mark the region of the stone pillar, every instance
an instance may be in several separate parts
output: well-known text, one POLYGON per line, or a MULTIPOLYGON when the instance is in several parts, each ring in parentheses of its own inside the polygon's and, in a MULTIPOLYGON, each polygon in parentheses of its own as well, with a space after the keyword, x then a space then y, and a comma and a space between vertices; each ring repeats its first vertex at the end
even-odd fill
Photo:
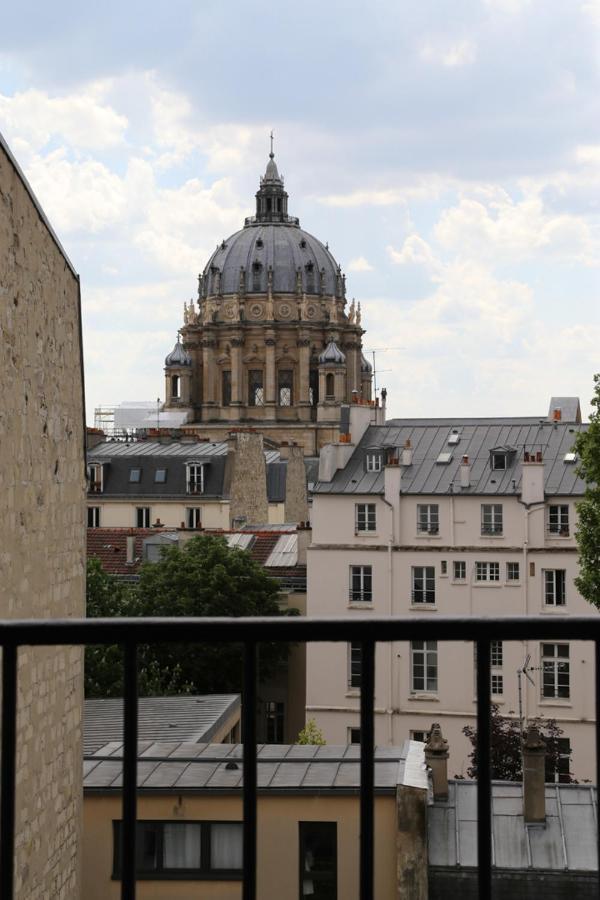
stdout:
POLYGON ((243 343, 243 337, 234 337, 231 341, 231 406, 237 407, 244 404, 243 395, 243 373, 241 356, 243 343))
POLYGON ((215 366, 214 355, 215 341, 209 337, 202 340, 203 360, 203 406, 213 406, 215 403, 215 366))
POLYGON ((276 379, 275 356, 276 343, 275 338, 275 332, 270 329, 265 332, 265 407, 267 407, 267 418, 274 418, 276 414, 276 379))
POLYGON ((297 341, 297 345, 299 349, 299 376, 298 399, 298 405, 306 406, 310 405, 309 394, 310 360, 310 339, 302 334, 297 341))
POLYGON ((425 747, 425 758, 427 766, 430 768, 432 778, 434 799, 444 800, 448 800, 448 766, 447 762, 449 754, 448 749, 448 742, 444 739, 439 724, 435 723, 431 727, 429 739, 425 747))
POLYGON ((281 458, 287 457, 285 488, 285 512, 284 519, 286 523, 298 523, 308 521, 308 505, 306 472, 302 447, 293 444, 285 448, 286 452, 281 452, 281 458))
POLYGON ((346 393, 346 384, 347 380, 346 371, 346 366, 338 365, 335 372, 335 399, 337 403, 342 403, 347 400, 346 393))
POLYGON ((524 818, 526 823, 545 823, 545 765, 546 745, 537 728, 529 725, 522 749, 523 753, 523 798, 524 818))
POLYGON ((237 518, 244 518, 247 524, 265 524, 268 520, 268 505, 266 481, 266 465, 263 447, 263 438, 261 434, 240 432, 235 434, 235 450, 229 454, 231 473, 230 502, 230 522, 237 518))
POLYGON ((427 793, 424 789, 399 783, 396 790, 396 817, 397 823, 396 846, 396 866, 397 870, 396 887, 396 896, 405 900, 427 900, 428 894, 427 822, 426 815, 427 793))

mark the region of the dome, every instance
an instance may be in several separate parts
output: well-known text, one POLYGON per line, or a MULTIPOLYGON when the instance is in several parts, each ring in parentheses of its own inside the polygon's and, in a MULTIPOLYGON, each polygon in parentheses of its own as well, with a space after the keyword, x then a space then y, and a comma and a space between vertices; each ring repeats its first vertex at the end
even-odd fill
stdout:
POLYGON ((346 359, 344 354, 333 340, 331 340, 319 356, 319 364, 344 364, 346 359))
POLYGON ((361 352, 361 373, 372 374, 373 368, 371 364, 361 352))
POLYGON ((186 366, 192 366, 192 361, 191 356, 186 352, 182 345, 178 336, 177 341, 172 351, 167 356, 165 359, 165 367, 186 366))

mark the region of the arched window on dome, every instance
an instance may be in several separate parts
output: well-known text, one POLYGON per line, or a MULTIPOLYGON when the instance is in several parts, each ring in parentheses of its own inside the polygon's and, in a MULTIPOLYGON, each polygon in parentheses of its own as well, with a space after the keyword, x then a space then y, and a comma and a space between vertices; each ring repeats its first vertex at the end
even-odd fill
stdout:
POLYGON ((272 210, 272 198, 267 198, 266 202, 267 206, 267 212, 271 212, 272 210))
POLYGON ((171 399, 180 399, 181 394, 180 391, 181 387, 180 382, 180 375, 171 375, 171 399))
POLYGON ((312 262, 309 262, 306 266, 306 293, 315 293, 314 270, 314 266, 312 262))
POLYGON ((335 399, 334 374, 330 372, 326 374, 326 382, 325 386, 326 390, 326 399, 331 400, 335 399))
POLYGON ((282 211, 282 200, 283 199, 279 198, 277 200, 277 212, 281 213, 282 211))
POLYGON ((252 267, 253 285, 253 291, 257 292, 261 290, 261 278, 262 266, 259 262, 255 262, 252 267))

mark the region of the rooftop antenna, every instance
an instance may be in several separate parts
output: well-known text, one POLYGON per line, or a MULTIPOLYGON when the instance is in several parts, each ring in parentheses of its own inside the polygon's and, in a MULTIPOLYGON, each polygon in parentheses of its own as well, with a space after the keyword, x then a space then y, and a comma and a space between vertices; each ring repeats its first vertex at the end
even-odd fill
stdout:
POLYGON ((391 348, 388 347, 384 348, 377 348, 364 351, 371 354, 373 359, 373 392, 374 396, 377 396, 377 372, 382 373, 392 371, 391 369, 377 369, 376 362, 376 354, 383 352, 392 352, 407 349, 404 347, 393 347, 391 348))
POLYGON ((157 397, 156 403, 157 405, 156 413, 157 431, 159 430, 160 426, 160 397, 157 397))
POLYGON ((274 158, 273 144, 274 140, 274 135, 273 130, 271 130, 270 135, 270 158, 274 158))

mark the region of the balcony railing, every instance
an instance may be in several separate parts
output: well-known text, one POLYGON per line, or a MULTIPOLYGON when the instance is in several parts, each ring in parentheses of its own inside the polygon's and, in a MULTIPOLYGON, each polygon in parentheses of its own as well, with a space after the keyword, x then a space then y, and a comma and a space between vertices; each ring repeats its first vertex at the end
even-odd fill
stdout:
POLYGON ((593 640, 595 644, 596 752, 597 780, 600 784, 599 734, 600 730, 600 617, 541 617, 486 618, 464 617, 375 618, 354 616, 350 619, 229 618, 193 619, 182 618, 0 621, 0 644, 2 648, 2 704, 0 828, 0 896, 5 900, 12 900, 14 876, 15 771, 17 692, 17 660, 19 647, 98 644, 121 644, 124 648, 124 730, 122 814, 122 863, 121 900, 136 900, 137 723, 137 648, 139 644, 164 643, 236 642, 244 645, 244 680, 242 698, 243 758, 243 900, 256 900, 257 790, 256 707, 257 701, 257 645, 263 642, 360 642, 362 650, 362 678, 360 691, 361 777, 360 801, 359 900, 374 900, 374 708, 375 646, 377 642, 424 640, 475 642, 477 649, 477 759, 478 781, 477 802, 479 900, 490 900, 492 891, 491 770, 490 763, 490 642, 501 640, 593 640))

